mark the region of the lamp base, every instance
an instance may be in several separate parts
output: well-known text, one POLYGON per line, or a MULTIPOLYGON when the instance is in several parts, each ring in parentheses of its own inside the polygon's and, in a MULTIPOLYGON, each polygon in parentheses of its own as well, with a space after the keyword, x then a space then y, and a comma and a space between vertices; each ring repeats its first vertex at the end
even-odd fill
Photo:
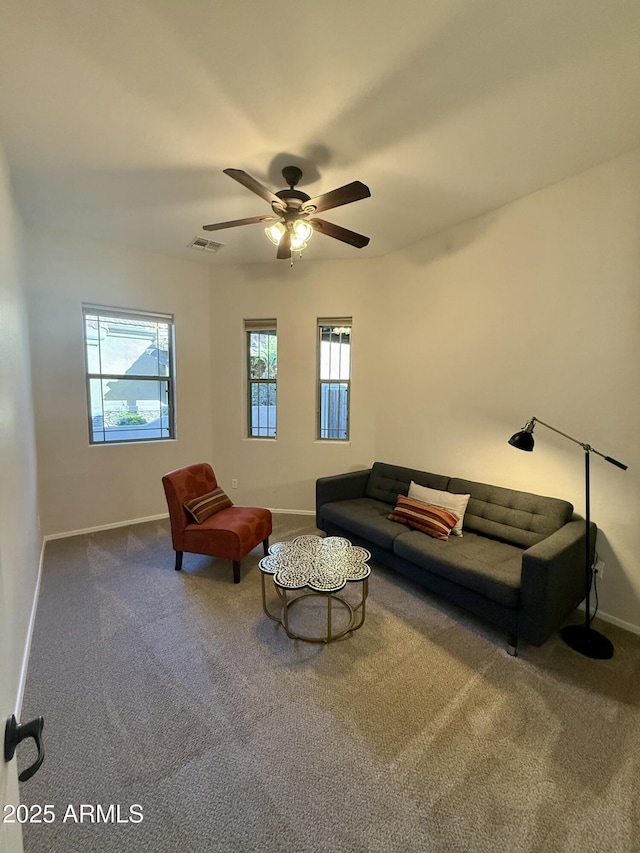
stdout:
POLYGON ((566 644, 576 651, 583 655, 593 659, 610 659, 613 657, 614 649, 613 645, 609 639, 597 631, 584 625, 570 625, 561 629, 561 635, 566 644))

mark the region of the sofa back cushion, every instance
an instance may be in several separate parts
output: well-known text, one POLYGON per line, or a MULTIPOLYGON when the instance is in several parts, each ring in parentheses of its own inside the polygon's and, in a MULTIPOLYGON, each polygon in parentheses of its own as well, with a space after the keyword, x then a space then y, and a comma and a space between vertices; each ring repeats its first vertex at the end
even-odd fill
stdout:
POLYGON ((398 494, 407 496, 410 484, 412 480, 420 485, 442 490, 446 490, 450 479, 445 476, 381 462, 375 462, 368 480, 365 492, 366 496, 395 506, 398 494))
POLYGON ((571 519, 574 507, 564 500, 456 478, 451 478, 448 488, 451 492, 471 495, 464 518, 464 528, 480 534, 526 548, 530 547, 556 531, 571 519))

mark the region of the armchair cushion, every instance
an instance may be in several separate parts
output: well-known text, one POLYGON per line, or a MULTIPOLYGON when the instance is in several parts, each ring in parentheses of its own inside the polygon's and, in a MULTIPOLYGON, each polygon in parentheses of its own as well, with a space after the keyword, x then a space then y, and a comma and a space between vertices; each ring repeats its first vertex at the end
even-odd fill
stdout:
POLYGON ((211 516, 201 524, 191 523, 186 525, 183 536, 183 546, 181 550, 235 560, 240 560, 272 534, 272 514, 267 508, 233 506, 211 516))

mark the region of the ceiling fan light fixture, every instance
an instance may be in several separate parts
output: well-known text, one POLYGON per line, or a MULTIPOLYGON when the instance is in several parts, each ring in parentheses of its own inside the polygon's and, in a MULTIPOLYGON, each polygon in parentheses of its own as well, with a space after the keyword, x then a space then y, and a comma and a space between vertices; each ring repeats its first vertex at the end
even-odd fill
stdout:
POLYGON ((269 240, 275 245, 279 245, 280 241, 286 230, 285 225, 280 221, 279 221, 265 228, 265 233, 269 240))
MULTIPOLYGON (((292 225, 291 248, 294 251, 301 251, 307 247, 307 242, 313 233, 313 228, 309 223, 302 219, 294 220, 292 225)), ((275 245, 279 245, 283 235, 286 233, 286 227, 282 220, 265 228, 265 233, 269 240, 275 245)))
POLYGON ((295 239, 306 243, 309 240, 313 233, 313 227, 306 221, 298 218, 293 225, 293 230, 295 235, 295 239))

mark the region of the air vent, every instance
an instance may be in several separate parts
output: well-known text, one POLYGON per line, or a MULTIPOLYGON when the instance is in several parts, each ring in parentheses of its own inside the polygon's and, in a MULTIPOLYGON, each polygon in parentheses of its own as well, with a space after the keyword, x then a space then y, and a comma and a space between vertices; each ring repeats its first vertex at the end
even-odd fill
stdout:
POLYGON ((224 247, 225 244, 218 243, 201 237, 195 237, 188 246, 188 247, 203 251, 215 253, 224 247))

